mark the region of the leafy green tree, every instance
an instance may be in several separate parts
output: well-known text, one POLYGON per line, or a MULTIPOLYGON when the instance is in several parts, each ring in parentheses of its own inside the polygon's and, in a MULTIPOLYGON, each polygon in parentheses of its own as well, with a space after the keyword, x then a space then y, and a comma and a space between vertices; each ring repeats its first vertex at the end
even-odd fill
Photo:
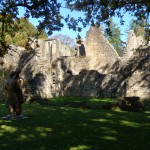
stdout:
POLYGON ((9 44, 13 44, 17 46, 25 46, 28 37, 35 37, 39 38, 46 39, 48 38, 47 34, 43 31, 42 33, 38 35, 39 32, 38 31, 28 20, 29 19, 21 18, 20 19, 18 23, 18 21, 14 21, 16 22, 14 23, 18 25, 18 31, 13 34, 15 35, 11 36, 10 34, 7 34, 5 37, 6 42, 9 44))
POLYGON ((122 19, 121 20, 121 24, 123 22, 122 18, 125 12, 129 12, 130 13, 139 20, 143 19, 148 19, 150 10, 150 4, 149 0, 143 0, 145 1, 139 0, 79 0, 81 1, 73 0, 62 0, 64 1, 56 0, 1 0, 0 3, 0 18, 1 26, 0 35, 1 33, 0 42, 0 56, 3 56, 7 51, 8 46, 5 40, 5 37, 7 34, 12 35, 18 30, 18 24, 14 24, 14 20, 18 20, 19 7, 24 7, 25 12, 24 16, 27 18, 31 17, 34 18, 39 19, 39 24, 37 27, 39 31, 40 32, 47 29, 48 35, 51 35, 53 31, 60 31, 63 26, 62 20, 63 22, 63 20, 67 22, 68 27, 74 29, 72 30, 80 31, 83 29, 77 25, 79 22, 83 24, 83 27, 92 23, 97 24, 95 25, 100 25, 101 22, 108 23, 109 23, 109 18, 112 18, 113 16, 117 16, 122 19), (85 15, 84 19, 80 17, 77 19, 68 15, 66 17, 62 15, 60 9, 63 7, 67 8, 73 11, 82 11, 85 15))
POLYGON ((108 23, 106 30, 105 28, 105 34, 110 43, 113 45, 116 50, 119 55, 121 50, 122 44, 121 39, 121 35, 119 27, 118 28, 117 24, 114 23, 112 17, 109 21, 109 25, 108 23))

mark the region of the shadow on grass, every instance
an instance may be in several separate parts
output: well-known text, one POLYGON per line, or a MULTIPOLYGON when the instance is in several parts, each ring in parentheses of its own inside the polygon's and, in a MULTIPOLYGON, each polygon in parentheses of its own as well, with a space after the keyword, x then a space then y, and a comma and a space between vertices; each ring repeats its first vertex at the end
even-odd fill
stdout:
MULTIPOLYGON (((26 113, 29 117, 28 119, 13 121, 8 121, 0 120, 0 149, 5 150, 14 150, 18 149, 27 150, 85 150, 132 150, 147 150, 150 146, 149 138, 150 128, 150 111, 142 112, 139 113, 135 112, 111 111, 109 110, 86 109, 69 107, 60 107, 56 106, 42 105, 36 103, 34 104, 24 104, 23 108, 25 115, 26 113)), ((0 107, 1 110, 5 110, 5 106, 1 104, 0 107)), ((6 111, 2 111, 2 115, 6 114, 6 111)))
POLYGON ((112 98, 98 98, 82 97, 69 96, 65 97, 52 98, 48 100, 43 100, 38 102, 42 105, 47 105, 52 106, 67 107, 81 108, 90 109, 101 109, 104 105, 108 103, 112 103, 116 102, 116 99, 112 98))

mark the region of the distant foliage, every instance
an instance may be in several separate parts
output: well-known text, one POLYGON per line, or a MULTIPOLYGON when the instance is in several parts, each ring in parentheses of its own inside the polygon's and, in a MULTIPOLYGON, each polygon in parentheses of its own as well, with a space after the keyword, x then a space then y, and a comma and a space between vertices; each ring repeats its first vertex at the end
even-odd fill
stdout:
POLYGON ((71 47, 75 45, 75 40, 69 36, 68 35, 58 34, 51 37, 54 38, 58 39, 63 43, 71 47))
POLYGON ((122 49, 121 34, 119 27, 118 28, 117 24, 114 23, 112 19, 110 19, 109 24, 108 24, 106 29, 105 30, 105 34, 110 43, 113 45, 119 55, 120 55, 121 49, 122 49))
POLYGON ((129 30, 134 30, 134 32, 137 37, 140 36, 144 37, 146 33, 146 30, 148 25, 144 19, 140 20, 142 21, 133 20, 133 19, 130 21, 129 30))
POLYGON ((38 31, 28 20, 29 19, 20 18, 19 23, 18 21, 14 21, 16 22, 14 23, 18 25, 18 31, 13 35, 15 36, 12 36, 9 34, 8 33, 5 37, 7 43, 9 44, 13 44, 17 46, 25 46, 28 37, 35 37, 39 38, 46 39, 48 38, 47 34, 44 32, 42 32, 38 37, 39 32, 38 31))

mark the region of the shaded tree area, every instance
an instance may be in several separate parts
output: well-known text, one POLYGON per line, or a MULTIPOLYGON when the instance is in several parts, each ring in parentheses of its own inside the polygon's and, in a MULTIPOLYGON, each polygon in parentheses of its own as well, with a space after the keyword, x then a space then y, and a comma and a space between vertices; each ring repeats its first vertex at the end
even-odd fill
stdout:
MULTIPOLYGON (((119 17, 122 24, 124 23, 123 17, 126 12, 131 13, 138 20, 145 19, 148 23, 150 8, 150 4, 149 0, 142 1, 130 0, 125 0, 127 1, 121 0, 82 0, 78 1, 74 0, 66 0, 62 1, 54 0, 37 0, 39 1, 31 0, 1 0, 0 7, 1 8, 0 15, 1 28, 0 33, 1 31, 0 44, 0 57, 7 53, 8 45, 5 38, 6 33, 10 33, 11 35, 18 31, 18 27, 14 22, 14 20, 18 19, 19 7, 24 7, 25 12, 24 17, 27 18, 31 17, 34 18, 39 19, 39 23, 37 27, 39 31, 47 30, 48 35, 51 35, 55 31, 60 31, 64 24, 62 21, 65 21, 70 29, 80 32, 84 26, 85 27, 88 25, 94 24, 98 26, 102 23, 109 24, 109 19, 115 16, 119 17), (68 14, 65 17, 61 11, 60 12, 61 8, 65 8, 74 11, 84 12, 84 17, 80 17, 76 19, 68 14)), ((147 28, 147 37, 149 37, 149 25, 147 28)))

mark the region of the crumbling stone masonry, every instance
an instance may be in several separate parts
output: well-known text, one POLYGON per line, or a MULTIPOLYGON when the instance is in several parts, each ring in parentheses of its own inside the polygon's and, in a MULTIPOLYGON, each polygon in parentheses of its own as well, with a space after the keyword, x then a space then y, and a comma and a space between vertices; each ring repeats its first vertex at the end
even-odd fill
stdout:
POLYGON ((20 47, 11 47, 17 52, 13 51, 9 51, 9 54, 5 55, 5 57, 1 58, 2 64, 1 68, 5 68, 9 70, 10 71, 15 69, 18 67, 22 69, 22 73, 21 75, 24 79, 25 80, 24 93, 25 94, 27 98, 47 98, 55 96, 58 96, 56 91, 58 90, 58 86, 56 86, 58 79, 59 74, 57 73, 62 74, 59 70, 54 69, 55 64, 60 57, 66 57, 71 55, 70 47, 66 45, 55 39, 51 39, 44 41, 40 40, 36 41, 38 40, 32 38, 30 41, 32 40, 33 41, 29 43, 30 45, 30 49, 25 50, 27 49, 20 47), (38 41, 39 46, 35 48, 35 43, 37 43, 38 41))
POLYGON ((150 97, 150 46, 144 46, 145 42, 143 41, 142 37, 136 37, 132 30, 129 34, 129 38, 127 43, 126 54, 124 57, 119 57, 114 49, 106 39, 103 34, 103 31, 99 28, 91 27, 87 33, 86 40, 86 52, 87 56, 86 59, 87 65, 84 71, 82 71, 77 75, 71 75, 64 80, 63 85, 63 90, 64 94, 70 95, 81 96, 104 97, 108 97, 137 96, 143 99, 149 99, 150 97))
MULTIPOLYGON (((147 99, 150 98, 150 46, 139 47, 139 41, 143 42, 141 37, 136 37, 132 30, 129 34, 129 37, 124 57, 119 57, 117 53, 113 47, 104 36, 104 34, 101 28, 91 27, 89 31, 87 32, 85 44, 76 46, 78 47, 78 54, 75 57, 75 55, 69 46, 66 45, 55 39, 51 39, 44 41, 40 40, 32 39, 32 43, 30 43, 31 49, 29 50, 19 47, 12 47, 18 51, 9 51, 10 54, 5 55, 5 57, 0 61, 3 61, 1 68, 7 68, 8 70, 12 70, 18 67, 22 68, 22 76, 25 81, 24 93, 28 99, 47 98, 58 96, 72 95, 76 96, 99 97, 106 97, 129 96, 137 96, 143 99, 147 99)), ((77 50, 74 50, 75 53, 77 50)))
POLYGON ((132 57, 134 57, 134 53, 136 52, 136 48, 137 49, 144 46, 146 44, 143 37, 141 36, 136 37, 136 36, 133 30, 129 31, 128 35, 128 39, 126 45, 127 43, 127 46, 124 51, 123 60, 126 61, 130 59, 132 57))
POLYGON ((107 73, 111 70, 110 69, 115 62, 120 60, 120 59, 115 49, 114 48, 108 41, 104 36, 104 33, 102 29, 101 28, 97 28, 92 26, 88 32, 87 30, 86 39, 86 49, 87 57, 90 60, 88 64, 88 70, 97 70, 101 73, 107 73))

